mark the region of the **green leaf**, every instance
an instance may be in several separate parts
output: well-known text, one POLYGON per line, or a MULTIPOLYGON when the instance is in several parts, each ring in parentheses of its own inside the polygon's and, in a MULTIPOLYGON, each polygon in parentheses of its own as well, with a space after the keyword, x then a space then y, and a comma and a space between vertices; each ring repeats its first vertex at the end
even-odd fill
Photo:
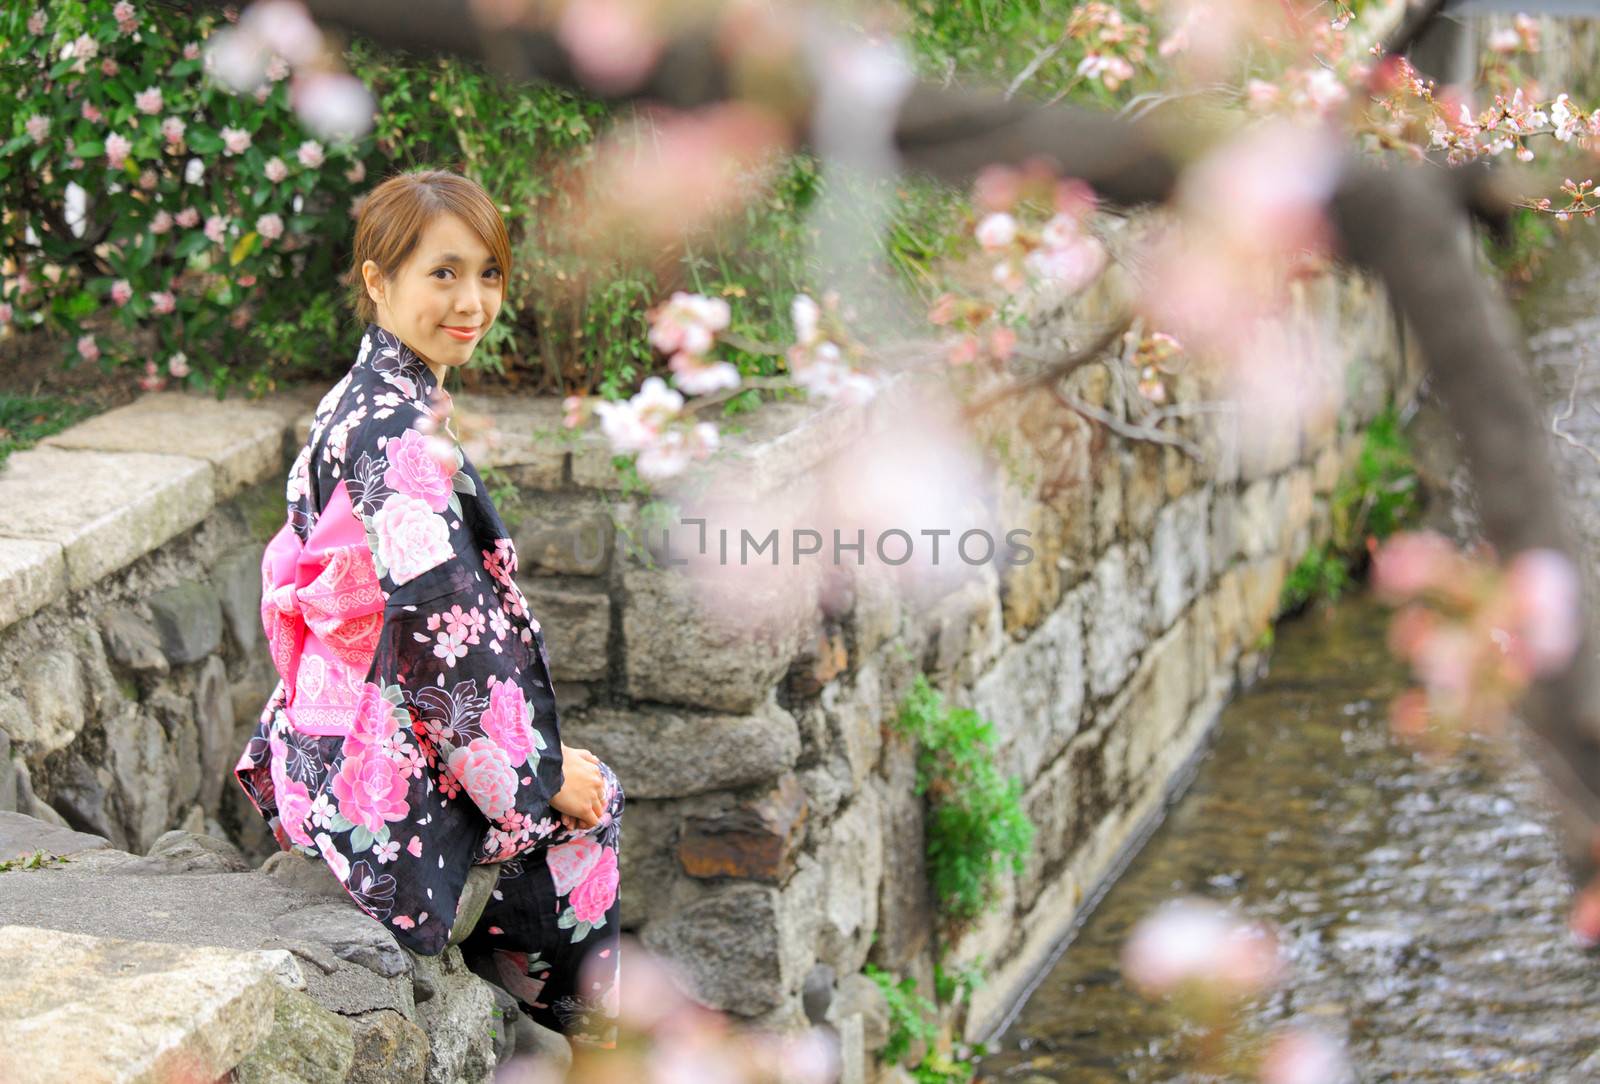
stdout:
POLYGON ((77 156, 86 159, 100 157, 105 154, 104 142, 100 140, 92 140, 75 144, 75 151, 77 156))
POLYGON ((100 88, 106 96, 121 104, 128 105, 132 103, 132 95, 119 80, 107 79, 100 84, 100 88))
POLYGON ((31 142, 31 137, 23 133, 0 146, 0 159, 7 158, 21 148, 31 142))
POLYGON ((456 492, 452 492, 449 497, 448 502, 448 506, 457 516, 461 516, 463 512, 459 497, 456 492))
POLYGON ((181 238, 175 248, 174 252, 177 257, 184 258, 204 250, 211 245, 211 240, 201 231, 191 231, 181 238))
POLYGON ((356 826, 340 813, 335 810, 330 819, 330 829, 335 832, 341 832, 348 831, 356 826))
POLYGON ((358 852, 368 850, 373 845, 374 839, 373 835, 365 826, 355 825, 351 832, 349 842, 351 849, 358 852))
POLYGON ((457 470, 452 479, 452 491, 476 496, 477 490, 476 485, 468 473, 463 470, 457 470))
POLYGON ((207 128, 194 125, 186 129, 185 136, 189 148, 197 154, 205 155, 214 154, 222 150, 225 144, 220 135, 207 128))

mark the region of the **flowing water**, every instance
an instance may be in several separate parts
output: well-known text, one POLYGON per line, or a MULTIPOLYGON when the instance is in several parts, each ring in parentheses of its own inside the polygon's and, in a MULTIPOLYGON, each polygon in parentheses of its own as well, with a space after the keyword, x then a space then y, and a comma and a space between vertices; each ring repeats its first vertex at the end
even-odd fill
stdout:
MULTIPOLYGON (((1286 1024, 1314 1027, 1343 1043, 1360 1081, 1600 1081, 1600 958, 1576 949, 1564 932, 1568 891, 1532 767, 1495 743, 1476 741, 1443 762, 1429 761, 1398 746, 1387 729, 1386 705, 1407 677, 1384 650, 1385 611, 1362 597, 1281 626, 1268 675, 1224 711, 1195 781, 1023 1005, 979 1070, 979 1080, 1029 1082, 1235 1079, 1196 1069, 1193 1032, 1171 1008, 1145 1001, 1122 981, 1117 956, 1133 924, 1165 900, 1186 894, 1224 901, 1277 927, 1291 971, 1277 991, 1250 1004, 1231 1050, 1245 1064, 1249 1051, 1286 1024)), ((1579 228, 1519 303, 1548 417, 1562 411, 1577 379, 1577 409, 1565 426, 1584 447, 1557 445, 1592 570, 1600 553, 1600 455, 1600 368, 1600 227, 1579 228)))

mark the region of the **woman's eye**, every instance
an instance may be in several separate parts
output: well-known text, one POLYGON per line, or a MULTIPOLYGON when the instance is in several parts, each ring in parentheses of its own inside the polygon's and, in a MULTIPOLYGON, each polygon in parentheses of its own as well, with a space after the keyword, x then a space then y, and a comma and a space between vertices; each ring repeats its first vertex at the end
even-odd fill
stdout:
POLYGON ((489 268, 486 272, 487 274, 491 274, 497 278, 501 276, 500 268, 489 268))
POLYGON ((439 274, 437 273, 443 272, 450 273, 448 268, 439 268, 435 270, 434 274, 439 274))

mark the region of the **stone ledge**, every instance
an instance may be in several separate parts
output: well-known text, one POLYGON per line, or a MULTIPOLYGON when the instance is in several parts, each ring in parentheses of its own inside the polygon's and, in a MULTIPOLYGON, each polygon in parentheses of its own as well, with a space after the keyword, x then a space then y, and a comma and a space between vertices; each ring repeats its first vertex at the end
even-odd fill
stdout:
POLYGON ((59 448, 105 452, 141 452, 193 457, 209 461, 215 470, 215 500, 222 500, 281 471, 285 425, 278 413, 262 407, 172 392, 150 393, 127 405, 96 416, 44 440, 43 444, 59 448))
POLYGON ((29 616, 65 593, 67 572, 63 546, 55 541, 7 538, 0 540, 0 628, 29 616))
MULTIPOLYGON (((11 512, 0 526, 0 537, 30 539, 58 544, 64 556, 66 589, 79 590, 120 569, 180 533, 200 523, 215 504, 214 469, 208 461, 184 456, 135 452, 116 453, 44 447, 15 453, 0 472, 0 505, 11 512)), ((0 580, 0 593, 9 593, 19 575, 0 580)))

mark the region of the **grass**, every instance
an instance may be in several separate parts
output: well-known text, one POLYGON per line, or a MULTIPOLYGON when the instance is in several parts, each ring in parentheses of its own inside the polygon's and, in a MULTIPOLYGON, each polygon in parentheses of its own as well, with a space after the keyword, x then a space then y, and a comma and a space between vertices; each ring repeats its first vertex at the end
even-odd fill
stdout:
POLYGON ((50 397, 38 397, 0 394, 0 464, 4 463, 12 452, 22 450, 96 412, 94 408, 85 404, 77 404, 50 397))

